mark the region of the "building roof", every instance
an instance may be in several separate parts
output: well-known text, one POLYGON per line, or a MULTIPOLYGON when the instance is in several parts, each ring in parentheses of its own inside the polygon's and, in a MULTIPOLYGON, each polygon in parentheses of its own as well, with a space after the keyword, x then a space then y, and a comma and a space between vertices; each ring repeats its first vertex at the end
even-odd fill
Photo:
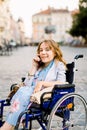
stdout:
POLYGON ((33 15, 33 16, 40 15, 50 15, 52 13, 66 13, 70 11, 67 9, 57 9, 50 7, 49 6, 46 10, 42 10, 39 12, 33 15))
POLYGON ((76 9, 70 12, 72 13, 70 14, 74 15, 79 13, 79 11, 80 10, 76 9))

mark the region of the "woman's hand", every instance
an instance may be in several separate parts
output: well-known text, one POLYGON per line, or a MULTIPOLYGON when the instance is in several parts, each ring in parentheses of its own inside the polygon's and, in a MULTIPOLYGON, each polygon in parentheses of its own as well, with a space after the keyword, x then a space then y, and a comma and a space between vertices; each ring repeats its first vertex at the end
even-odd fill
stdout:
POLYGON ((32 67, 30 71, 29 72, 30 75, 34 75, 35 73, 38 69, 40 60, 39 56, 35 56, 37 57, 33 58, 32 65, 32 67))
POLYGON ((51 87, 57 84, 66 84, 67 82, 54 81, 39 81, 36 86, 34 90, 34 94, 35 93, 41 90, 43 88, 41 87, 48 88, 46 87, 51 87))
POLYGON ((43 85, 43 81, 39 81, 36 86, 34 90, 34 94, 35 93, 41 90, 41 89, 43 85))
POLYGON ((33 61, 32 65, 36 67, 40 66, 39 65, 40 60, 41 60, 38 54, 34 59, 33 57, 33 61))

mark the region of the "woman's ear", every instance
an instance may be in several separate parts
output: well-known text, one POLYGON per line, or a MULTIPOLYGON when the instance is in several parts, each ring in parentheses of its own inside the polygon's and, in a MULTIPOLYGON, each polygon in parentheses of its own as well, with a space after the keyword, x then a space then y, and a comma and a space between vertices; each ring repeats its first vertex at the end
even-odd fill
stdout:
POLYGON ((57 56, 55 52, 54 54, 54 58, 57 56))

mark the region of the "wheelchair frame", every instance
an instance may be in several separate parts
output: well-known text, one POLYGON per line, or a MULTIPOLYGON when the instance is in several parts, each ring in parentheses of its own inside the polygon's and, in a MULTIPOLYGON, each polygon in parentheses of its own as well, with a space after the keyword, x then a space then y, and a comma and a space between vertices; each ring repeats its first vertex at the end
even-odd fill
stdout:
MULTIPOLYGON (((15 127, 15 130, 19 130, 20 121, 23 116, 22 123, 24 123, 24 125, 23 130, 31 130, 32 128, 32 122, 33 120, 37 120, 40 125, 42 130, 74 130, 71 128, 74 128, 75 125, 70 121, 71 119, 71 114, 75 111, 75 107, 76 105, 78 109, 79 107, 79 105, 77 103, 75 106, 75 99, 80 103, 81 101, 81 105, 84 110, 84 112, 82 116, 84 115, 84 122, 82 122, 83 124, 83 128, 82 126, 78 127, 79 128, 81 127, 81 130, 86 130, 87 126, 87 104, 84 98, 80 95, 75 93, 75 84, 71 84, 73 83, 74 75, 75 61, 76 60, 83 57, 83 55, 76 55, 74 58, 74 62, 67 64, 68 70, 66 72, 67 82, 68 80, 69 84, 57 85, 56 84, 51 92, 47 92, 43 93, 40 99, 41 100, 41 104, 37 104, 33 103, 32 104, 29 109, 26 110, 22 112, 19 116, 17 123, 15 127), (56 120, 52 118, 56 116, 60 118, 59 121, 62 117, 62 126, 59 126, 55 128, 53 125, 53 123, 54 121, 58 123, 56 120), (51 96, 48 98, 44 98, 46 94, 50 94, 51 96)), ((3 119, 4 107, 6 106, 10 106, 10 102, 7 102, 7 100, 1 100, 0 103, 0 127, 2 126, 4 122, 3 119)), ((75 116, 77 116, 77 113, 75 113, 75 116)), ((57 126, 57 124, 55 125, 57 126)), ((75 127, 76 128, 77 126, 75 127)), ((75 130, 77 129, 74 129, 75 130)))

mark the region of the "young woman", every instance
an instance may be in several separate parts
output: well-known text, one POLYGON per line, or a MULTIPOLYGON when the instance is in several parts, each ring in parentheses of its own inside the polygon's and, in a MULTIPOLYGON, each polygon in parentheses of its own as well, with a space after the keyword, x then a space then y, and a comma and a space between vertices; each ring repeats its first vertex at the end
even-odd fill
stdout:
POLYGON ((66 64, 63 58, 63 56, 58 44, 53 40, 44 40, 38 45, 37 52, 37 56, 33 59, 32 66, 31 70, 29 71, 28 76, 25 80, 25 85, 20 88, 13 97, 11 101, 11 106, 10 111, 7 117, 7 119, 3 126, 0 129, 1 130, 14 130, 15 124, 16 126, 17 120, 18 118, 20 113, 26 109, 29 104, 30 100, 30 96, 34 93, 35 93, 47 87, 54 86, 56 84, 62 84, 66 82, 66 78, 65 74, 66 68, 66 64))

